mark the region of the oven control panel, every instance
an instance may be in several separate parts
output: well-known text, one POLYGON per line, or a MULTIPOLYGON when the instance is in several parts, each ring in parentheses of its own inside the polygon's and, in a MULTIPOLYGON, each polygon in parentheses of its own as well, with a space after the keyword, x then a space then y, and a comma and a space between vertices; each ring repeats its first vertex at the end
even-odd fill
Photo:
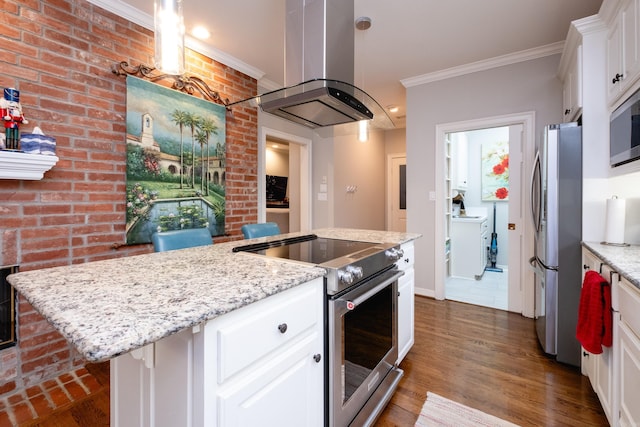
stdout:
POLYGON ((404 256, 404 251, 400 248, 394 247, 385 251, 385 256, 390 260, 394 262, 400 259, 404 256))

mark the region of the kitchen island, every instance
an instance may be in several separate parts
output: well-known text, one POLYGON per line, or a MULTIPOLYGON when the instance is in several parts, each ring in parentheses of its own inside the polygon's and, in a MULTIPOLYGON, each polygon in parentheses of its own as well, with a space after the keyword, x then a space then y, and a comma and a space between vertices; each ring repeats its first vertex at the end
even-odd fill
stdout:
MULTIPOLYGON (((233 424, 233 405, 247 401, 241 396, 247 383, 264 380, 266 372, 277 372, 276 367, 284 361, 300 368, 301 355, 312 354, 314 360, 323 358, 322 281, 325 269, 303 264, 264 258, 252 254, 232 252, 232 247, 247 244, 247 240, 221 244, 19 273, 8 277, 9 282, 90 362, 112 360, 112 425, 135 425, 171 425, 174 421, 164 416, 165 412, 178 414, 181 425, 214 425, 213 416, 223 411, 226 424, 233 424), (283 350, 276 341, 261 341, 260 326, 273 313, 289 310, 300 326, 289 330, 291 339, 283 350), (161 393, 140 398, 141 394, 160 385, 161 393), (132 408, 139 408, 137 423, 130 418, 132 408), (216 378, 210 384, 202 378, 216 378), (292 300, 301 304, 288 304, 292 300)), ((420 236, 415 234, 343 229, 323 229, 313 231, 320 237, 382 242, 407 243, 420 236)), ((319 403, 310 407, 311 397, 299 392, 291 408, 306 411, 317 424, 322 418, 322 398, 321 373, 311 374, 307 370, 303 380, 308 390, 315 390, 319 403)), ((252 390, 286 383, 285 378, 294 378, 292 369, 252 390)), ((270 406, 271 400, 254 398, 258 405, 270 406)), ((283 407, 277 404, 271 412, 276 412, 283 407)), ((303 233, 289 233, 285 237, 292 237, 303 233)))

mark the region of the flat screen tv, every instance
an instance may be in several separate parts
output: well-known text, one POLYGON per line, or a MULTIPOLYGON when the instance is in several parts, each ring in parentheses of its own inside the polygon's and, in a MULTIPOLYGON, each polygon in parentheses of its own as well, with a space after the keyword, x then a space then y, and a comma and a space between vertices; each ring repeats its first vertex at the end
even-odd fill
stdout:
POLYGON ((266 196, 267 202, 280 202, 285 200, 288 180, 288 177, 272 175, 266 175, 266 196))

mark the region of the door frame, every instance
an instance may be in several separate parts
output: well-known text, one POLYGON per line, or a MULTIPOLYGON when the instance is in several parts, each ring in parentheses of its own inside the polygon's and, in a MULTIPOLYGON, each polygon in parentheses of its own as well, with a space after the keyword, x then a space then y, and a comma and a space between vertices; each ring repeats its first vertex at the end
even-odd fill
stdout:
MULTIPOLYGON (((445 205, 445 183, 444 168, 446 157, 446 135, 450 133, 462 132, 480 129, 517 125, 522 125, 522 162, 520 194, 523 195, 521 202, 523 205, 522 212, 525 217, 522 221, 523 231, 523 237, 520 260, 514 260, 520 263, 520 273, 519 277, 520 289, 513 289, 509 286, 509 311, 521 312, 526 317, 533 317, 533 306, 534 302, 533 293, 533 273, 528 267, 526 260, 533 241, 533 233, 532 226, 525 216, 529 209, 529 201, 527 197, 527 181, 524 171, 530 170, 533 157, 532 152, 535 145, 535 111, 521 113, 440 124, 436 125, 436 138, 435 157, 440 160, 435 162, 435 190, 436 194, 435 205, 435 222, 434 255, 435 298, 441 300, 445 299, 445 283, 446 279, 445 256, 445 205)), ((510 257, 509 263, 514 262, 510 257)))
POLYGON ((312 219, 312 170, 311 166, 312 158, 312 140, 307 138, 273 129, 268 127, 263 126, 259 128, 258 145, 258 168, 257 172, 258 192, 257 198, 258 208, 257 218, 259 222, 266 222, 266 158, 265 154, 266 148, 266 142, 269 137, 286 141, 292 144, 297 144, 300 148, 300 173, 299 177, 300 183, 300 231, 307 231, 311 229, 312 219))

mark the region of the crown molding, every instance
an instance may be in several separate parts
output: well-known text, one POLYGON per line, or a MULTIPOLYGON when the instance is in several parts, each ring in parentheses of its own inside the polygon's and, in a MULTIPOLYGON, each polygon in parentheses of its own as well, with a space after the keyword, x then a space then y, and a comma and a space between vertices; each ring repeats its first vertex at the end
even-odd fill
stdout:
POLYGON ((564 44, 564 41, 562 41, 510 54, 500 56, 438 71, 400 80, 401 84, 406 88, 448 79, 464 75, 488 70, 499 67, 562 53, 564 44))
MULTIPOLYGON (((206 56, 216 61, 226 65, 259 81, 265 74, 263 71, 244 62, 226 53, 187 35, 185 38, 185 44, 188 48, 206 56)), ((104 9, 114 14, 152 31, 154 30, 154 20, 152 16, 119 0, 87 0, 88 2, 104 9)))

